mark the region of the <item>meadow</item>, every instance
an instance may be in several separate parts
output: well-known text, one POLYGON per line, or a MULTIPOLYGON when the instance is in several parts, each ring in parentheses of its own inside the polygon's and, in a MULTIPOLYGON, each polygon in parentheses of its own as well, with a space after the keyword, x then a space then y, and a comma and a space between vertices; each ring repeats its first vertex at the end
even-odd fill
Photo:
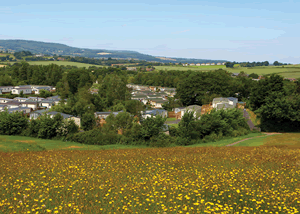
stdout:
POLYGON ((243 71, 248 74, 255 73, 259 75, 262 75, 276 73, 286 78, 300 78, 300 65, 288 65, 283 67, 281 66, 268 66, 248 67, 242 67, 226 68, 226 66, 222 65, 218 66, 192 66, 188 67, 178 66, 153 66, 158 70, 176 70, 185 71, 189 70, 196 71, 208 71, 220 69, 228 70, 229 72, 236 73, 243 71))
POLYGON ((29 61, 27 62, 31 65, 44 65, 55 64, 60 66, 61 65, 66 66, 70 65, 71 66, 76 66, 80 68, 84 67, 87 68, 91 66, 101 67, 103 67, 99 65, 95 65, 83 63, 76 62, 60 61, 29 61))
MULTIPOLYGON (((0 152, 0 213, 144 213, 286 213, 299 213, 300 201, 299 197, 300 193, 299 181, 300 177, 300 157, 299 148, 289 147, 280 148, 273 146, 275 138, 280 144, 285 138, 281 135, 271 136, 273 144, 257 147, 185 147, 133 149, 93 150, 64 150, 13 152, 0 152)), ((290 138, 296 140, 300 136, 296 134, 290 138)))

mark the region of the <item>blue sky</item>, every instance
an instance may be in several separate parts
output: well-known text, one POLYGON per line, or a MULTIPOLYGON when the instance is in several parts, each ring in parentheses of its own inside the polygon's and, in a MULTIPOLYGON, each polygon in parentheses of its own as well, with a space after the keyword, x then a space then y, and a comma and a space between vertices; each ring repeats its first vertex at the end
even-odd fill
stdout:
POLYGON ((225 1, 216 0, 206 1, 158 0, 146 1, 119 1, 115 0, 107 1, 80 1, 76 0, 70 1, 61 1, 53 0, 48 2, 32 0, 24 1, 15 0, 1 2, 0 9, 0 39, 23 39, 61 43, 76 47, 115 50, 132 50, 151 55, 161 56, 207 59, 221 59, 233 61, 277 61, 292 63, 300 63, 300 15, 299 11, 300 1, 280 1, 276 0, 246 1, 229 0, 225 1))

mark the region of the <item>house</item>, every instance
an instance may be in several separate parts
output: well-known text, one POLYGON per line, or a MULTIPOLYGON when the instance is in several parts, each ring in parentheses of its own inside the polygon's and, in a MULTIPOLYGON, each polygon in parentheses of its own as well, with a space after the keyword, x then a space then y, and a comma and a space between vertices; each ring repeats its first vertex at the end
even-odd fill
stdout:
POLYGON ((152 99, 150 100, 150 104, 154 106, 156 108, 162 108, 162 106, 163 104, 168 102, 168 100, 166 100, 159 98, 155 98, 157 99, 152 99))
POLYGON ((211 63, 211 65, 215 65, 215 63, 211 63))
POLYGON ((36 119, 41 116, 44 112, 46 112, 45 108, 44 110, 40 110, 34 111, 30 113, 29 117, 32 121, 32 119, 36 119))
POLYGON ((6 103, 15 101, 17 100, 5 98, 0 98, 0 103, 6 103))
POLYGON ((181 119, 181 111, 185 109, 185 107, 178 107, 174 108, 172 112, 168 112, 168 116, 171 118, 181 119))
POLYGON ((201 66, 201 64, 199 63, 197 63, 196 66, 201 66))
POLYGON ((225 65, 226 63, 227 62, 223 62, 222 65, 225 65))
POLYGON ((201 106, 197 105, 192 105, 190 106, 189 106, 183 109, 181 109, 181 118, 183 117, 185 113, 190 112, 194 112, 194 117, 196 118, 200 118, 201 112, 201 106))
POLYGON ((232 73, 231 76, 233 77, 237 77, 240 73, 232 73))
POLYGON ((33 109, 31 110, 36 110, 38 108, 39 104, 36 102, 27 101, 25 102, 21 102, 21 106, 23 107, 27 107, 33 109))
POLYGON ((24 102, 29 100, 29 98, 16 97, 13 99, 19 102, 24 102))
POLYGON ((42 107, 50 108, 55 105, 55 104, 54 100, 49 100, 45 99, 40 102, 40 103, 42 107))
POLYGON ((202 63, 201 66, 204 66, 205 64, 206 63, 202 63))
POLYGON ((33 87, 32 90, 35 94, 40 94, 40 90, 45 90, 50 92, 51 91, 52 87, 48 86, 35 86, 37 87, 33 87))
POLYGON ((6 105, 8 109, 14 108, 18 108, 21 107, 21 103, 16 101, 10 101, 12 102, 8 102, 4 104, 6 105))
POLYGON ((210 65, 210 63, 206 63, 205 65, 210 65))
POLYGON ((53 118, 55 115, 60 114, 62 117, 63 115, 64 120, 74 120, 75 124, 79 126, 79 128, 81 124, 80 123, 80 118, 72 115, 67 114, 54 111, 50 112, 48 112, 45 114, 50 115, 50 118, 53 118))
POLYGON ((104 119, 104 120, 111 114, 115 115, 115 116, 124 111, 119 111, 117 112, 96 112, 94 113, 95 117, 100 119, 104 119))
POLYGON ((6 94, 11 92, 14 87, 12 86, 0 86, 0 94, 6 94))
POLYGON ((191 63, 190 66, 195 66, 195 64, 193 63, 191 63))
POLYGON ((39 102, 45 99, 46 98, 38 97, 28 97, 28 100, 26 101, 39 102))
POLYGON ((23 92, 23 94, 31 94, 32 93, 32 89, 29 87, 17 87, 19 88, 15 87, 12 91, 11 90, 12 94, 20 94, 22 90, 23 92))
POLYGON ((158 115, 159 115, 164 118, 168 117, 168 112, 166 110, 162 109, 156 109, 154 110, 147 110, 143 112, 142 113, 142 117, 145 119, 152 116, 154 117, 158 115))
POLYGON ((217 65, 222 65, 222 63, 217 63, 217 65))
POLYGON ((61 57, 58 57, 57 60, 60 61, 64 61, 65 59, 61 57))
POLYGON ((8 109, 8 113, 21 112, 24 114, 31 114, 29 113, 33 110, 31 108, 25 107, 19 107, 17 108, 12 108, 8 109))
POLYGON ((220 97, 221 98, 214 98, 212 103, 212 107, 217 109, 232 108, 230 107, 231 105, 233 109, 234 107, 235 108, 238 102, 238 99, 233 97, 224 98, 220 97), (217 106, 221 105, 220 106, 220 107, 217 106))

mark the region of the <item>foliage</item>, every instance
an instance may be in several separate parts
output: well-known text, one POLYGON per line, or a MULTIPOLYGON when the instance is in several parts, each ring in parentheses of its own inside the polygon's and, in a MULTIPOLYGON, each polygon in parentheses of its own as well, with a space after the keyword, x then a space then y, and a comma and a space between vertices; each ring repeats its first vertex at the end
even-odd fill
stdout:
POLYGON ((1 112, 0 113, 0 134, 5 135, 20 135, 28 126, 28 119, 21 113, 20 112, 8 113, 8 111, 3 111, 1 112))
POLYGON ((150 116, 152 117, 148 117, 145 119, 141 120, 141 128, 140 133, 141 137, 145 140, 149 140, 151 138, 155 136, 158 136, 160 132, 162 132, 164 127, 163 127, 166 120, 167 119, 162 117, 158 115, 156 117, 150 116))
POLYGON ((195 120, 193 112, 189 112, 185 113, 180 122, 176 131, 172 131, 172 135, 176 135, 178 137, 176 142, 180 145, 188 145, 197 143, 197 141, 202 140, 205 142, 214 141, 224 136, 237 136, 247 134, 249 129, 248 125, 244 118, 242 112, 238 109, 220 110, 216 111, 214 108, 209 114, 205 114, 201 116, 199 120, 195 120))
POLYGON ((83 114, 81 118, 81 128, 86 131, 90 130, 94 128, 96 124, 96 120, 94 114, 92 113, 87 112, 83 114))
POLYGON ((192 73, 186 78, 180 81, 177 87, 177 92, 176 96, 179 97, 182 104, 186 106, 195 104, 199 105, 208 104, 203 102, 208 99, 205 97, 215 94, 221 95, 227 97, 233 96, 236 89, 235 81, 230 75, 227 71, 222 70, 218 70, 213 72, 196 72, 192 73))
POLYGON ((265 77, 265 79, 260 80, 256 86, 252 88, 251 95, 249 100, 251 104, 252 110, 256 110, 266 103, 266 102, 265 98, 269 96, 272 92, 283 92, 284 94, 284 88, 283 77, 273 74, 269 77, 265 77))
POLYGON ((52 93, 51 92, 47 90, 42 89, 40 90, 39 91, 39 96, 45 98, 52 96, 52 93))
POLYGON ((260 128, 264 131, 289 132, 294 132, 292 131, 300 132, 300 95, 296 94, 292 96, 285 96, 284 92, 272 92, 269 96, 265 98, 265 104, 260 107, 256 112, 261 120, 260 128))

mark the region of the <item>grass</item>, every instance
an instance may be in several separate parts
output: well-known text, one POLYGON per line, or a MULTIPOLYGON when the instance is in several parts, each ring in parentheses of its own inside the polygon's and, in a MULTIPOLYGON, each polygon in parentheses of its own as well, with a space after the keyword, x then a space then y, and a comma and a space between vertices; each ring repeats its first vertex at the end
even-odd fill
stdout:
POLYGON ((37 151, 60 150, 90 150, 121 149, 144 148, 143 146, 118 145, 106 145, 102 146, 96 145, 90 145, 82 144, 74 142, 66 142, 59 140, 48 140, 28 137, 18 136, 14 136, 0 135, 0 151, 8 152, 27 151, 37 151))
POLYGON ((249 67, 251 68, 246 67, 242 67, 226 68, 226 66, 222 65, 220 66, 192 66, 188 67, 178 66, 155 66, 156 70, 176 70, 185 71, 189 70, 196 71, 205 71, 216 70, 221 68, 233 73, 238 73, 242 71, 243 71, 248 74, 255 73, 259 75, 264 75, 268 74, 277 73, 282 76, 286 78, 300 78, 300 65, 290 65, 282 67, 283 66, 267 66, 249 67))
POLYGON ((252 139, 247 140, 233 146, 270 146, 283 147, 287 147, 300 148, 300 133, 282 133, 284 134, 279 134, 266 136, 258 138, 252 139))
POLYGON ((76 62, 60 61, 29 61, 27 62, 31 65, 46 65, 55 64, 60 66, 61 65, 66 66, 70 65, 71 66, 76 66, 80 68, 84 67, 87 68, 91 66, 101 67, 103 67, 99 65, 95 65, 83 63, 76 62))
POLYGON ((250 134, 242 136, 237 137, 233 137, 227 138, 214 142, 210 142, 206 143, 196 144, 188 146, 189 147, 209 147, 207 146, 220 147, 225 146, 236 142, 244 139, 249 138, 260 136, 264 136, 263 135, 262 133, 250 133, 250 134))
POLYGON ((299 213, 300 201, 299 197, 300 163, 300 156, 299 149, 280 149, 272 147, 176 147, 171 148, 100 150, 64 150, 25 152, 0 153, 0 213, 84 213, 88 214, 101 213, 234 213, 299 213))
POLYGON ((166 122, 167 121, 176 121, 178 119, 174 118, 167 118, 166 122))

